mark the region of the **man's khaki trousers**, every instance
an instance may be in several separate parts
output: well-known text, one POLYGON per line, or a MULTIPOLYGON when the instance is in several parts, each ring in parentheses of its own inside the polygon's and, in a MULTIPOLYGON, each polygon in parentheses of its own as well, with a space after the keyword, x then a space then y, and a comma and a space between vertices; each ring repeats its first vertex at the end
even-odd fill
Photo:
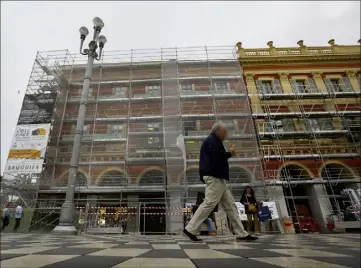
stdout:
POLYGON ((222 206, 228 217, 235 233, 239 237, 245 237, 249 235, 244 229, 243 225, 237 212, 234 199, 225 180, 209 176, 205 176, 204 180, 206 184, 205 198, 203 202, 199 207, 195 213, 186 227, 187 231, 193 234, 196 234, 198 228, 210 214, 218 203, 222 206))

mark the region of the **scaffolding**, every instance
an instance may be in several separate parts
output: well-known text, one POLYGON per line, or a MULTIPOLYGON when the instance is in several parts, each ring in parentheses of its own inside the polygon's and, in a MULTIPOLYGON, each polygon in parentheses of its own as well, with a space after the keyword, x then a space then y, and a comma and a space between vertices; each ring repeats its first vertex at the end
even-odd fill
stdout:
MULTIPOLYGON (((48 124, 54 127, 61 122, 61 116, 65 106, 65 102, 64 95, 69 84, 69 80, 65 73, 69 72, 66 66, 71 66, 73 63, 72 55, 66 50, 57 51, 38 52, 35 59, 28 84, 26 90, 18 120, 18 125, 40 124, 48 124)), ((24 207, 31 208, 35 208, 39 188, 49 184, 44 179, 46 173, 18 173, 14 175, 5 170, 3 179, 1 182, 1 197, 2 203, 22 201, 24 207)), ((47 150, 45 163, 51 163, 52 152, 47 150)), ((23 165, 31 163, 31 159, 24 159, 23 165)), ((56 130, 51 133, 56 133, 56 130)))
POLYGON ((351 188, 355 190, 360 188, 361 161, 360 138, 361 129, 360 80, 357 88, 351 85, 348 76, 338 80, 338 84, 326 77, 323 82, 326 87, 316 86, 313 77, 301 82, 290 78, 290 87, 281 84, 279 78, 272 81, 255 80, 256 89, 248 85, 248 91, 254 93, 252 97, 259 99, 252 106, 253 114, 257 127, 265 169, 265 178, 274 189, 283 189, 276 192, 280 195, 279 202, 284 206, 283 215, 287 214, 293 219, 297 232, 309 232, 305 219, 313 218, 319 226, 319 230, 325 230, 331 217, 341 221, 346 210, 352 200, 343 194, 344 189, 351 188), (353 167, 347 166, 347 162, 351 163, 353 167))
MULTIPOLYGON (((127 207, 128 212, 132 209, 143 212, 133 217, 128 216, 128 230, 135 229, 147 232, 144 226, 149 219, 144 216, 156 212, 162 215, 163 227, 157 232, 166 233, 178 233, 183 229, 184 221, 182 211, 186 203, 194 203, 198 192, 204 192, 204 185, 200 182, 198 172, 199 151, 202 140, 209 134, 213 123, 217 120, 225 121, 230 129, 229 141, 225 142, 226 147, 235 146, 237 150, 236 156, 230 159, 230 186, 237 202, 244 188, 248 184, 254 187, 260 200, 265 200, 266 194, 260 155, 248 97, 234 47, 194 47, 190 48, 164 48, 157 50, 137 50, 105 52, 100 62, 95 63, 93 72, 82 141, 79 169, 76 184, 76 205, 91 214, 98 213, 100 208, 127 207)), ((67 88, 63 90, 65 109, 56 109, 60 120, 54 120, 50 146, 48 150, 39 206, 59 207, 64 197, 80 98, 86 59, 75 57, 73 62, 64 64, 68 78, 67 88), (49 196, 63 194, 51 201, 49 196)), ((97 225, 98 219, 87 219, 91 226, 97 225)))
MULTIPOLYGON (((336 80, 325 77, 317 82, 309 75, 302 83, 294 79, 275 77, 270 84, 257 79, 253 85, 245 86, 242 71, 234 47, 188 47, 103 52, 101 61, 95 63, 88 100, 75 193, 75 201, 83 231, 105 226, 118 226, 116 232, 177 233, 181 231, 185 222, 183 210, 186 204, 196 202, 198 192, 203 192, 205 186, 200 183, 198 171, 199 152, 202 141, 209 133, 214 121, 221 120, 229 126, 229 138, 224 147, 235 146, 237 153, 230 160, 230 186, 236 201, 240 199, 244 186, 249 185, 254 188, 259 201, 276 201, 280 209, 280 218, 291 216, 298 231, 302 232, 303 219, 311 213, 321 227, 325 227, 328 216, 342 219, 345 211, 358 195, 353 194, 351 200, 343 189, 360 189, 361 122, 360 79, 358 75, 358 87, 346 76, 336 80)), ((37 54, 25 96, 18 124, 51 123, 51 131, 42 174, 2 181, 1 199, 5 202, 11 200, 11 196, 21 196, 29 207, 36 207, 52 219, 52 224, 56 224, 61 205, 64 200, 80 99, 87 58, 64 51, 50 51, 37 54)), ((271 55, 276 48, 244 51, 247 57, 271 55)), ((303 54, 301 50, 292 48, 277 51, 279 57, 303 54)), ((334 50, 327 48, 308 48, 310 54, 331 55, 334 50)), ((42 219, 42 212, 35 219, 42 219)), ((340 46, 338 54, 344 53, 340 46)))

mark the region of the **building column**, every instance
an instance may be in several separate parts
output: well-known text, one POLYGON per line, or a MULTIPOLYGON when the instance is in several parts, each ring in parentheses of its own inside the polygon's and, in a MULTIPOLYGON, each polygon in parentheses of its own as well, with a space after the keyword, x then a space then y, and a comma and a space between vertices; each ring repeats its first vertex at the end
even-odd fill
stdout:
MULTIPOLYGON (((281 233, 285 233, 285 228, 283 225, 284 219, 290 217, 288 211, 282 185, 278 185, 276 186, 267 186, 268 197, 268 201, 272 202, 276 202, 276 206, 278 211, 279 219, 273 221, 269 221, 268 226, 266 223, 268 222, 262 223, 260 224, 262 232, 267 231, 270 226, 272 231, 277 230, 281 233)), ((290 228, 286 231, 289 233, 295 233, 294 228, 290 228)))
POLYGON ((98 196, 96 195, 87 195, 88 214, 87 219, 85 219, 87 228, 93 228, 98 227, 97 221, 98 221, 98 208, 97 202, 98 196))
POLYGON ((140 228, 139 223, 140 218, 139 201, 139 196, 137 195, 128 195, 127 199, 128 213, 137 213, 134 215, 131 214, 127 216, 127 228, 126 232, 130 232, 137 233, 141 230, 138 229, 140 228))
POLYGON ((289 217, 289 215, 285 198, 282 186, 277 186, 279 185, 275 186, 267 186, 268 198, 270 202, 274 202, 278 203, 278 207, 279 209, 278 213, 280 217, 281 221, 284 217, 289 217))
POLYGON ((314 82, 318 89, 323 93, 328 93, 326 86, 323 79, 322 78, 322 73, 320 72, 313 72, 310 74, 312 74, 314 82))
POLYGON ((356 76, 356 72, 353 70, 346 70, 346 74, 348 79, 349 79, 350 84, 351 84, 354 91, 358 92, 360 90, 360 86, 359 84, 356 76))
POLYGON ((245 74, 246 80, 246 84, 248 93, 250 97, 252 107, 252 111, 255 113, 259 113, 263 111, 262 110, 260 104, 260 99, 258 95, 259 94, 257 88, 254 78, 254 75, 251 73, 247 73, 245 74))
POLYGON ((322 184, 314 184, 309 187, 308 188, 307 193, 309 197, 309 204, 311 209, 311 213, 319 225, 321 231, 326 231, 327 229, 327 222, 329 217, 332 212, 332 207, 327 193, 322 184))
POLYGON ((293 94, 293 92, 289 79, 289 73, 279 73, 278 76, 279 74, 280 82, 281 86, 284 93, 289 93, 293 94))
POLYGON ((165 213, 167 213, 166 218, 167 219, 166 228, 168 234, 177 234, 181 233, 184 228, 183 219, 183 215, 182 210, 183 206, 182 197, 182 192, 179 192, 175 191, 173 192, 169 192, 169 201, 168 206, 171 208, 165 213), (175 215, 171 215, 170 213, 175 213, 175 215))

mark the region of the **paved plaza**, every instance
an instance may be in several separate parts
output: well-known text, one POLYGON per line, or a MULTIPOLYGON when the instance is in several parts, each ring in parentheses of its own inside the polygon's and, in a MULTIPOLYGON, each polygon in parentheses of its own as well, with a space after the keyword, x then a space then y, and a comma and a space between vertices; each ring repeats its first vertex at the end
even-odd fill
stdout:
POLYGON ((323 268, 360 267, 360 234, 333 234, 327 235, 315 234, 293 235, 265 235, 257 242, 236 242, 234 237, 205 237, 205 243, 193 243, 182 236, 140 236, 96 235, 62 236, 50 234, 1 234, 1 268, 36 268, 40 267, 53 268, 119 268, 123 267, 144 268, 150 267, 165 268, 272 268, 280 267, 306 268, 323 268))

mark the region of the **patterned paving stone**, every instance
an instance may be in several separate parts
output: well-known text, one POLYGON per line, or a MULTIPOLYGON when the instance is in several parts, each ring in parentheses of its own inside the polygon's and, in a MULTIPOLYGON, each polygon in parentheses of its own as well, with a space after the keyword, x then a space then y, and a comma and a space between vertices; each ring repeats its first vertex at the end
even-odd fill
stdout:
POLYGON ((215 267, 269 268, 285 267, 300 268, 343 268, 348 267, 355 268, 360 266, 360 240, 356 235, 351 236, 347 234, 333 235, 310 234, 306 235, 272 235, 262 236, 259 242, 236 242, 235 237, 204 237, 204 243, 193 243, 182 236, 118 236, 104 235, 56 236, 49 234, 1 234, 1 257, 0 268, 69 268, 73 267, 102 268, 114 268, 129 267, 143 268, 152 267, 160 268, 164 267, 171 268, 211 268, 215 267))
POLYGON ((159 250, 151 250, 137 257, 142 258, 188 258, 188 255, 182 250, 172 249, 166 250, 168 249, 163 249, 159 250))
POLYGON ((273 265, 261 262, 254 260, 244 258, 234 259, 216 259, 210 258, 208 259, 193 259, 192 261, 195 265, 198 268, 280 268, 280 266, 273 265))
POLYGON ((53 264, 44 266, 41 268, 71 268, 76 267, 83 268, 106 268, 113 267, 118 264, 122 263, 132 258, 128 257, 117 257, 109 256, 105 257, 101 256, 80 256, 74 258, 53 264))
POLYGON ((300 257, 290 257, 276 258, 272 257, 274 258, 254 258, 253 260, 260 262, 268 263, 269 264, 276 265, 276 267, 281 267, 290 268, 288 267, 297 268, 307 268, 305 267, 312 268, 344 268, 348 266, 346 266, 340 265, 327 263, 314 260, 300 257))

